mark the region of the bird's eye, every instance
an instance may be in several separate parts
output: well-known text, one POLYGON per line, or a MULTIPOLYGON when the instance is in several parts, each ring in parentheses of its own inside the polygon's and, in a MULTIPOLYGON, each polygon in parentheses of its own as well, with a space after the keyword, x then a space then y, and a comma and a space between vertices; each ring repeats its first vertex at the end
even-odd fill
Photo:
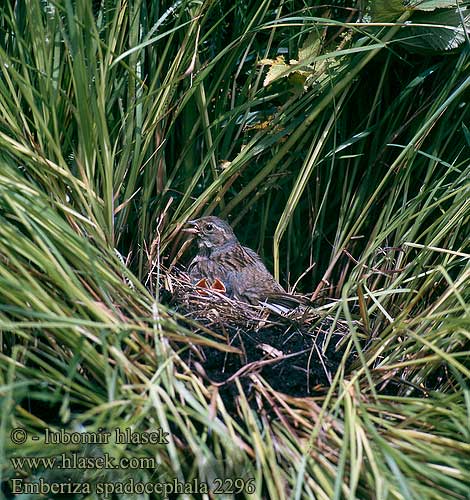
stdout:
POLYGON ((208 232, 211 232, 214 228, 213 224, 209 223, 205 225, 207 226, 205 227, 208 232))

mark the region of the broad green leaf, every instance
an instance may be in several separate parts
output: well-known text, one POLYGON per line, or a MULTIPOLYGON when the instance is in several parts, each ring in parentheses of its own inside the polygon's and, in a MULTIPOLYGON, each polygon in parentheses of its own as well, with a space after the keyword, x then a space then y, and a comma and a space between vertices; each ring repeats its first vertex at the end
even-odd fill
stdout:
POLYGON ((409 50, 417 52, 445 52, 457 49, 467 41, 464 28, 470 33, 470 11, 462 11, 462 20, 458 9, 454 10, 446 9, 444 10, 436 10, 432 12, 423 12, 413 16, 412 23, 403 28, 399 35, 400 43, 405 46, 409 50), (426 24, 431 26, 414 26, 414 24, 426 24), (463 18, 464 26, 461 23, 463 18))
POLYGON ((460 2, 449 0, 413 0, 405 4, 410 8, 419 11, 432 11, 436 9, 441 9, 445 8, 456 7, 459 5, 464 5, 465 1, 460 2))
POLYGON ((366 14, 368 19, 373 23, 388 22, 396 21, 406 9, 402 0, 368 0, 367 5, 366 14))
POLYGON ((310 60, 309 64, 311 64, 311 60, 315 57, 319 55, 322 39, 317 30, 313 29, 309 34, 300 48, 299 47, 298 56, 299 61, 301 64, 305 61, 310 60))
POLYGON ((275 60, 267 59, 260 60, 260 64, 269 66, 269 69, 265 77, 263 84, 265 87, 269 85, 273 82, 280 78, 283 78, 288 76, 291 70, 291 66, 285 62, 284 56, 278 56, 275 60))

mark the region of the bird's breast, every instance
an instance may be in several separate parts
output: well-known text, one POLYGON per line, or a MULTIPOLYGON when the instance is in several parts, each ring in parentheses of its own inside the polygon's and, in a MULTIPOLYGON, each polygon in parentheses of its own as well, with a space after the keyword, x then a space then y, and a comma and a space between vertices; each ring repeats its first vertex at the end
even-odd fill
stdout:
POLYGON ((218 279, 225 285, 227 296, 232 296, 234 276, 243 268, 243 263, 240 262, 232 252, 219 252, 206 256, 199 255, 194 258, 189 267, 188 271, 192 282, 195 283, 201 279, 204 278, 211 283, 218 279))

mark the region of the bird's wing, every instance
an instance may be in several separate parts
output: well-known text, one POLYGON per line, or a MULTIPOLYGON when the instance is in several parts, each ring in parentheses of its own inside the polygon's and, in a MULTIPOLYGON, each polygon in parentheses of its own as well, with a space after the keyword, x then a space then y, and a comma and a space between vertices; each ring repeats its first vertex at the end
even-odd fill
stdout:
POLYGON ((230 280, 233 285, 233 296, 239 300, 245 300, 257 305, 259 301, 267 299, 272 293, 281 293, 285 291, 268 271, 258 255, 254 251, 247 247, 239 246, 236 253, 241 265, 234 272, 230 274, 230 280))
POLYGON ((253 297, 252 303, 258 303, 259 300, 287 308, 287 312, 300 306, 305 306, 309 305, 305 298, 300 296, 295 296, 286 292, 283 287, 279 284, 269 272, 260 258, 254 251, 247 247, 242 248, 250 257, 252 264, 246 268, 244 273, 240 277, 243 282, 243 286, 245 291, 245 295, 253 297), (259 270, 264 277, 264 280, 258 280, 259 270), (257 295, 258 300, 254 299, 257 295))
POLYGON ((255 265, 261 264, 266 271, 267 272, 268 272, 264 264, 258 254, 254 251, 251 248, 242 246, 241 248, 245 254, 246 256, 246 262, 255 265))

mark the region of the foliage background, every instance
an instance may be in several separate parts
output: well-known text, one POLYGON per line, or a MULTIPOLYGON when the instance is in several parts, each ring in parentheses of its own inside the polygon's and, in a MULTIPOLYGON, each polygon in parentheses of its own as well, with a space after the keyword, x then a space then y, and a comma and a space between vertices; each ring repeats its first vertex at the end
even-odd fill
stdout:
MULTIPOLYGON (((73 1, 13 1, 2 8, 0 20, 0 315, 1 479, 13 476, 8 457, 18 452, 7 436, 16 425, 38 433, 47 426, 93 429, 131 426, 142 431, 159 425, 176 435, 167 449, 111 447, 112 454, 158 455, 161 465, 158 478, 255 477, 259 498, 467 498, 469 483, 470 429, 468 281, 469 155, 469 48, 466 2, 343 2, 330 6, 292 1, 231 2, 73 1), (342 368, 324 397, 288 402, 265 385, 256 388, 259 397, 280 408, 285 420, 273 422, 251 409, 242 395, 239 403, 242 420, 233 420, 216 391, 187 369, 169 341, 210 343, 218 340, 204 337, 159 302, 159 290, 148 281, 149 269, 188 262, 179 230, 187 218, 212 212, 229 218, 241 240, 258 251, 284 284, 291 285, 328 303, 328 313, 350 321, 350 343, 360 350, 360 360, 350 373, 342 368), (360 318, 369 340, 363 350, 352 318, 360 318)), ((33 456, 45 451, 30 441, 21 452, 33 456)), ((153 471, 138 471, 143 480, 155 479, 153 471)))

